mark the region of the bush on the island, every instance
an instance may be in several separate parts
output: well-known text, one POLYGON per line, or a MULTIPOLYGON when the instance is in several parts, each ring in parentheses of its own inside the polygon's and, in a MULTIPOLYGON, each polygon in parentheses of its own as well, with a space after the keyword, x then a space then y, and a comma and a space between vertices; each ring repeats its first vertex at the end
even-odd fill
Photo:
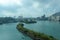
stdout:
POLYGON ((20 25, 17 25, 19 29, 20 30, 29 35, 36 38, 41 38, 45 40, 54 40, 56 39, 52 36, 48 36, 43 33, 34 32, 34 31, 27 29, 23 27, 25 25, 21 24, 18 24, 20 25))

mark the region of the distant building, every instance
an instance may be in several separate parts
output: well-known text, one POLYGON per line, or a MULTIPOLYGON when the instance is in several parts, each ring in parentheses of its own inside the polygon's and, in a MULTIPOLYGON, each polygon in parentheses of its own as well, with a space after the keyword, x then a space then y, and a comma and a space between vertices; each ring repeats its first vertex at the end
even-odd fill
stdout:
POLYGON ((60 12, 59 12, 57 13, 56 13, 49 17, 49 20, 56 21, 60 21, 60 12))
POLYGON ((39 19, 43 20, 47 20, 47 19, 46 15, 44 15, 39 19))
POLYGON ((22 19, 24 17, 22 16, 18 16, 18 19, 22 19))
POLYGON ((39 20, 42 18, 38 17, 35 19, 39 20))
POLYGON ((45 21, 48 20, 48 19, 45 14, 43 16, 39 17, 37 17, 37 20, 45 21))
POLYGON ((45 14, 40 18, 45 19, 46 18, 45 14))
POLYGON ((18 16, 17 20, 20 21, 24 20, 23 19, 23 16, 18 16))

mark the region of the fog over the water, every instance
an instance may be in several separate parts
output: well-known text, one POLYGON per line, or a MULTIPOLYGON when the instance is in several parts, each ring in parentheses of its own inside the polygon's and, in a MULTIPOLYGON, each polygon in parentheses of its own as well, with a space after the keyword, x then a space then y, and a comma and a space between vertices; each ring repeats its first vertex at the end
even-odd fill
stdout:
POLYGON ((19 16, 30 17, 34 17, 43 16, 41 15, 46 14, 46 16, 49 16, 55 13, 55 12, 59 12, 60 10, 60 0, 0 0, 0 17, 5 16, 19 16))

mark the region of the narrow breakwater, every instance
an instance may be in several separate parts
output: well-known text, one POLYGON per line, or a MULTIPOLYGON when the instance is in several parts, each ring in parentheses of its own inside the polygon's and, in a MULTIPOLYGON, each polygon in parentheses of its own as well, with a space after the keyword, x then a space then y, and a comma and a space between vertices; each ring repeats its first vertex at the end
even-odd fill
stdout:
POLYGON ((45 35, 44 33, 39 33, 32 30, 30 30, 26 28, 24 28, 24 24, 18 24, 16 28, 18 29, 18 31, 28 36, 34 40, 55 40, 57 39, 52 36, 45 35))

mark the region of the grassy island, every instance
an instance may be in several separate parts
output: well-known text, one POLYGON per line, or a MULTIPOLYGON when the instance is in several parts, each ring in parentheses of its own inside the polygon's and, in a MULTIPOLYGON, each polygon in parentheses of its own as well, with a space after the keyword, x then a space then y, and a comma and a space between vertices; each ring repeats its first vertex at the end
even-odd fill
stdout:
POLYGON ((32 30, 30 30, 26 28, 22 27, 25 25, 23 24, 18 24, 17 27, 18 31, 23 32, 21 33, 25 34, 34 40, 56 40, 53 36, 49 36, 44 34, 45 33, 39 33, 32 30))

